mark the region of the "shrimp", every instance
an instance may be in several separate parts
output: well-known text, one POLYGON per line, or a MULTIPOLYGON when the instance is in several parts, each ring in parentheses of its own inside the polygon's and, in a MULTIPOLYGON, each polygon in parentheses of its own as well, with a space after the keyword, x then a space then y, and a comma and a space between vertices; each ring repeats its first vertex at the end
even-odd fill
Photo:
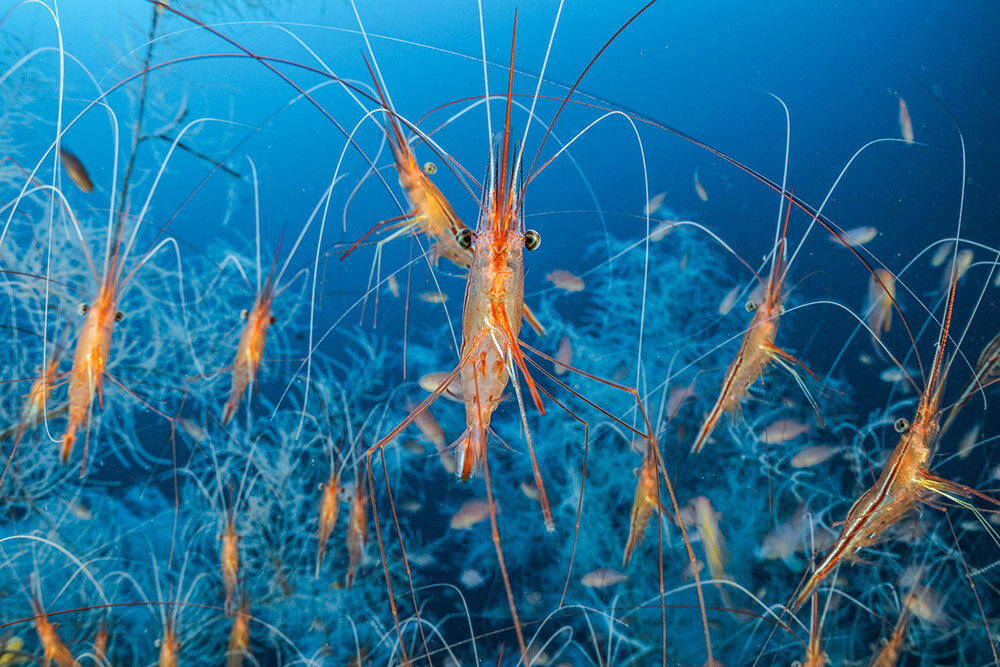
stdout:
MULTIPOLYGON (((422 233, 431 240, 430 259, 432 266, 436 268, 440 258, 444 258, 463 270, 470 270, 474 261, 474 251, 461 239, 470 238, 471 228, 459 218, 451 204, 430 178, 430 173, 419 165, 409 141, 404 137, 398 118, 369 64, 367 65, 387 117, 385 134, 392 152, 400 186, 403 190, 411 209, 405 214, 379 223, 342 255, 342 261, 369 235, 385 223, 394 222, 388 229, 396 229, 392 234, 378 242, 375 258, 378 262, 382 245, 408 232, 422 233)), ((522 316, 540 336, 546 336, 546 330, 531 310, 523 304, 517 316, 519 329, 522 316)))
POLYGON ((250 633, 249 629, 250 613, 250 597, 244 593, 241 597, 239 607, 233 622, 227 649, 227 667, 242 667, 245 659, 250 658, 251 662, 255 662, 250 648, 250 633))
POLYGON ((340 496, 342 489, 339 472, 331 468, 330 475, 326 483, 320 485, 321 495, 319 506, 319 521, 317 555, 316 572, 317 577, 327 549, 327 544, 335 526, 339 512, 340 502, 340 496))
POLYGON ((177 667, 180 648, 180 643, 175 634, 174 621, 173 616, 167 616, 163 624, 163 631, 159 643, 158 667, 177 667))
POLYGON ((857 550, 882 542, 885 531, 917 508, 920 503, 939 508, 939 499, 945 499, 967 508, 979 515, 979 511, 966 499, 974 496, 1000 504, 995 500, 967 486, 938 477, 928 472, 928 466, 940 436, 941 402, 946 377, 954 356, 947 363, 944 357, 957 285, 957 270, 953 269, 951 286, 932 368, 912 421, 901 418, 896 422, 896 430, 902 435, 873 486, 862 493, 849 510, 840 535, 829 552, 817 565, 794 600, 792 608, 797 609, 842 559, 857 561, 857 550))
MULTIPOLYGON (((785 237, 791 209, 790 204, 785 212, 784 225, 777 245, 772 255, 770 273, 764 287, 763 299, 759 304, 751 300, 747 302, 747 309, 755 314, 742 339, 738 353, 729 366, 717 399, 698 432, 691 450, 693 455, 700 452, 716 427, 723 414, 736 410, 747 395, 751 385, 759 379, 768 365, 774 361, 791 373, 804 391, 805 386, 791 364, 806 367, 790 353, 776 346, 775 341, 780 318, 784 311, 785 283, 787 272, 785 237)), ((816 409, 815 403, 807 390, 806 397, 816 409)))
POLYGON ((81 667, 70 651, 59 636, 58 631, 59 624, 50 622, 36 593, 32 598, 31 602, 33 611, 35 615, 34 624, 41 645, 43 649, 43 667, 48 667, 54 662, 57 667, 81 667))
POLYGON ((230 421, 239 406, 243 396, 251 382, 256 386, 256 379, 266 343, 269 326, 277 321, 272 313, 272 305, 275 295, 270 275, 263 291, 258 294, 251 310, 242 312, 241 317, 246 320, 238 345, 232 368, 232 382, 229 397, 224 408, 222 419, 224 425, 230 421))
POLYGON ((364 478, 358 469, 356 474, 354 494, 351 502, 347 536, 347 543, 349 559, 349 564, 346 579, 346 588, 351 588, 354 582, 356 570, 362 559, 364 547, 367 541, 367 509, 368 495, 366 491, 364 478))
MULTIPOLYGON (((81 304, 80 311, 86 318, 78 336, 69 383, 68 419, 60 453, 61 461, 65 464, 68 460, 77 438, 77 431, 89 425, 95 393, 97 394, 99 407, 103 409, 103 381, 109 357, 114 325, 125 317, 116 307, 125 281, 121 275, 122 268, 116 251, 102 281, 97 295, 90 304, 81 304)), ((85 440, 81 471, 81 477, 86 473, 87 444, 85 440)), ((118 241, 120 246, 122 226, 120 227, 118 241)))
POLYGON ((231 507, 227 512, 225 531, 221 537, 222 544, 220 552, 221 568, 225 591, 225 608, 227 614, 231 614, 235 587, 238 579, 240 558, 239 543, 240 538, 237 534, 235 524, 235 514, 231 507))
POLYGON ((41 369, 38 377, 34 380, 22 406, 21 417, 14 433, 14 442, 11 452, 0 476, 0 485, 6 477, 7 472, 16 455, 25 432, 39 423, 46 414, 53 415, 58 411, 47 411, 47 405, 57 379, 57 373, 61 360, 61 354, 57 351, 45 366, 41 369))
POLYGON ((638 470, 638 477, 633 505, 631 510, 630 529, 623 556, 623 567, 627 567, 635 548, 643 541, 646 528, 654 510, 663 511, 659 498, 658 472, 656 468, 656 461, 649 449, 657 445, 649 441, 641 466, 638 470))
POLYGON ((900 608, 900 612, 891 634, 887 639, 881 640, 878 652, 874 655, 869 663, 869 667, 895 667, 903 651, 907 632, 912 614, 909 606, 902 604, 900 608))

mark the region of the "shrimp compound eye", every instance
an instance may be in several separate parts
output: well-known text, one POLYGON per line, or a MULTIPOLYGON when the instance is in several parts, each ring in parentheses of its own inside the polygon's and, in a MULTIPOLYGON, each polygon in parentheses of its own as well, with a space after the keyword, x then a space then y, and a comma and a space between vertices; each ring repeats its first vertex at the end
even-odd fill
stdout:
POLYGON ((536 250, 540 245, 541 241, 540 234, 535 230, 527 230, 525 233, 525 248, 530 251, 536 250))
POLYGON ((437 165, 431 161, 427 161, 423 166, 423 171, 428 175, 433 175, 437 173, 437 165))
POLYGON ((754 312, 758 308, 758 304, 752 300, 748 300, 745 305, 746 312, 754 312))
POLYGON ((249 315, 249 311, 246 309, 242 309, 240 312, 240 318, 245 320, 248 319, 249 315))
POLYGON ((120 322, 123 321, 124 317, 124 313, 121 311, 117 311, 115 314, 114 318, 116 322, 120 322))
POLYGON ((269 319, 269 323, 271 324, 275 324, 277 320, 275 316, 272 315, 269 319))
POLYGON ((900 434, 905 433, 908 429, 910 425, 909 421, 905 418, 901 417, 895 421, 894 426, 895 431, 900 434))
POLYGON ((464 228, 455 234, 455 241, 458 246, 463 249, 467 249, 471 248, 473 240, 473 235, 472 230, 468 228, 464 228))
POLYGON ((80 303, 78 306, 77 310, 80 315, 86 315, 89 309, 89 308, 88 304, 84 303, 80 303))

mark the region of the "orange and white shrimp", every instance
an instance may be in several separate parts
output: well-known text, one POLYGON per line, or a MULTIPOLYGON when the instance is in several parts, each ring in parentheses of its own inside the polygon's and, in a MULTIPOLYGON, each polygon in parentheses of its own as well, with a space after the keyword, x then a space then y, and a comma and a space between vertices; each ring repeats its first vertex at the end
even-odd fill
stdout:
POLYGON ((650 449, 657 446, 655 439, 647 443, 647 449, 638 472, 634 501, 631 510, 630 529, 623 555, 623 567, 627 567, 635 549, 643 541, 646 528, 654 511, 662 511, 659 492, 659 480, 655 457, 650 449))
POLYGON ((58 634, 58 624, 49 621, 36 592, 31 599, 32 608, 35 615, 33 623, 43 650, 43 667, 49 667, 53 662, 58 667, 81 667, 58 634))
POLYGON ((250 646, 250 632, 249 623, 251 618, 250 611, 250 596, 243 592, 239 606, 233 621, 227 648, 227 667, 242 667, 246 658, 255 663, 250 646))
MULTIPOLYGON (((974 496, 999 504, 999 502, 969 487, 931 474, 928 467, 940 436, 941 404, 945 381, 954 357, 946 361, 944 357, 957 285, 957 269, 953 268, 951 285, 932 368, 912 421, 901 418, 895 424, 901 437, 873 486, 862 493, 849 510, 839 537, 825 557, 820 561, 795 598, 791 608, 797 609, 842 560, 857 560, 857 551, 883 541, 885 532, 923 503, 938 508, 942 499, 972 510, 986 527, 990 526, 968 499, 974 496)), ((990 527, 990 534, 997 540, 996 533, 990 527)))
POLYGON ((761 302, 757 303, 752 299, 747 302, 747 309, 755 313, 742 339, 738 353, 728 367, 718 398, 699 429, 691 450, 694 455, 701 451, 723 415, 736 410, 747 396, 750 388, 762 375, 766 367, 774 360, 794 377, 815 409, 815 403, 792 364, 805 368, 792 354, 780 348, 775 344, 780 318, 784 312, 785 288, 787 266, 785 238, 791 205, 785 211, 784 225, 772 255, 770 273, 765 284, 761 302))
POLYGON ((360 468, 356 472, 354 487, 354 491, 351 503, 347 534, 347 543, 349 562, 346 578, 346 587, 351 589, 356 575, 356 571, 362 560, 365 545, 367 541, 367 509, 368 495, 365 485, 365 478, 361 475, 360 468))
MULTIPOLYGON (((375 263, 380 260, 382 245, 406 233, 422 233, 431 240, 429 259, 434 268, 441 257, 447 259, 460 268, 468 270, 473 266, 475 252, 461 239, 470 237, 472 229, 459 218, 451 204, 430 178, 430 172, 419 165, 411 146, 400 126, 400 120, 369 64, 369 70, 387 117, 385 135, 392 151, 399 182, 411 209, 405 214, 379 223, 342 255, 341 259, 345 258, 368 236, 386 223, 395 223, 386 228, 396 230, 377 244, 375 263)), ((520 324, 521 315, 543 337, 547 332, 530 309, 523 305, 517 316, 520 324)))
POLYGON ((338 519, 341 499, 341 495, 344 491, 342 480, 343 469, 347 462, 348 456, 344 454, 340 455, 340 463, 336 465, 333 459, 333 450, 331 446, 330 474, 326 482, 319 485, 320 499, 318 506, 318 537, 316 571, 317 578, 326 554, 329 540, 338 519))

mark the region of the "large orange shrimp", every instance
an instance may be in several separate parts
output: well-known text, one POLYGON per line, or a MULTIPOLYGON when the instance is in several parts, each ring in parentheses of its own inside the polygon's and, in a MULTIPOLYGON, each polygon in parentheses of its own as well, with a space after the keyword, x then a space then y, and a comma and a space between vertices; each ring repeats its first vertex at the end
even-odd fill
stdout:
POLYGON ((967 499, 974 495, 997 504, 997 501, 967 486, 938 477, 927 470, 940 435, 941 403, 946 377, 954 357, 946 362, 944 356, 951 320, 957 284, 957 272, 953 269, 951 287, 931 372, 912 421, 901 418, 895 424, 901 437, 874 484, 855 501, 844 520, 841 534, 827 555, 818 563, 791 605, 794 610, 801 605, 842 559, 857 560, 856 551, 882 541, 885 531, 922 503, 939 508, 941 499, 950 501, 979 513, 967 499))
MULTIPOLYGON (((341 256, 343 260, 366 238, 386 223, 395 223, 387 227, 396 231, 378 242, 376 253, 376 263, 379 258, 382 245, 408 232, 422 233, 428 237, 432 243, 429 256, 432 265, 436 267, 440 258, 447 259, 460 268, 468 271, 474 262, 474 252, 471 247, 459 240, 472 232, 469 226, 459 218, 448 200, 431 179, 428 170, 419 165, 410 143, 404 135, 397 115, 370 66, 367 65, 387 117, 385 135, 392 151, 399 183, 411 208, 406 214, 378 223, 341 256)), ((540 336, 546 335, 546 331, 535 315, 522 301, 521 311, 517 316, 519 329, 522 316, 540 336)))

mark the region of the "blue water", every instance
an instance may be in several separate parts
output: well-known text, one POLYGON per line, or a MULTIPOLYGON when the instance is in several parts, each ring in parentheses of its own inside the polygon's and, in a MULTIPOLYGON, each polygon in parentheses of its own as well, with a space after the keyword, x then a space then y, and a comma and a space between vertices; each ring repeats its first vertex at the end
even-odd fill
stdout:
POLYGON ((804 662, 811 627, 831 664, 867 664, 899 628, 899 664, 990 665, 998 638, 995 387, 977 393, 932 447, 929 472, 962 485, 947 497, 930 491, 855 554, 853 546, 801 610, 787 609, 837 536, 854 501, 876 482, 930 377, 948 293, 948 262, 931 264, 941 242, 959 234, 973 264, 958 282, 946 356, 943 414, 961 397, 983 348, 998 333, 996 116, 997 6, 884 3, 817 6, 658 2, 637 15, 592 63, 592 59, 642 5, 487 3, 456 2, 175 3, 161 12, 145 1, 73 2, 5 6, 0 35, 0 183, 4 460, 10 462, 0 487, 0 666, 52 658, 56 664, 440 664, 701 665, 804 662), (491 154, 503 134, 507 81, 512 85, 511 142, 523 149, 524 227, 540 232, 541 248, 524 254, 524 300, 549 332, 519 331, 545 413, 538 411, 518 370, 525 416, 510 382, 493 416, 485 469, 463 483, 441 463, 467 425, 464 403, 446 395, 429 406, 442 431, 395 430, 428 395, 422 376, 455 368, 462 343, 466 272, 446 259, 430 262, 426 234, 375 232, 345 259, 342 254, 378 223, 410 212, 385 139, 385 119, 367 62, 403 125, 428 133, 412 150, 462 221, 475 228, 491 154), (752 270, 767 278, 776 249, 792 259, 776 344, 799 361, 774 361, 722 418, 701 454, 689 453, 761 302, 752 270), (122 265, 105 368, 88 377, 79 342, 98 303, 99 279, 113 260, 122 265), (895 277, 897 310, 880 346, 858 324, 875 267, 895 277), (874 227, 878 234, 853 254, 796 206, 788 214, 785 246, 774 244, 788 212, 780 184, 837 230, 874 227), (635 495, 646 439, 654 434, 662 473, 651 496, 635 495), (56 137, 88 172, 94 192, 83 193, 54 155, 56 137), (25 412, 32 386, 53 359, 52 390, 38 416, 25 412), (240 335, 260 314, 269 329, 255 369, 240 335), (340 511, 326 538, 320 529, 322 493, 334 474, 340 511), (631 561, 622 563, 635 501, 648 507, 631 561), (780 419, 800 424, 805 433, 778 443, 764 434, 780 419), (576 371, 552 377, 552 356, 566 340, 576 371), (551 507, 554 530, 546 530, 535 483, 535 460, 551 507), (581 291, 559 290, 548 276, 557 269, 582 277, 581 291), (44 610, 67 653, 44 652, 44 610), (492 494, 494 511, 461 528, 459 510, 482 507, 492 494), (906 101, 916 142, 901 141, 899 98, 906 101), (237 535, 235 572, 227 572, 224 534, 237 535), (686 386, 693 394, 669 415, 667 399, 686 386), (274 303, 258 311, 255 295, 273 283, 274 303), (63 462, 59 454, 77 410, 76 437, 63 462), (822 463, 802 464, 808 447, 825 447, 822 463), (719 305, 735 289, 735 306, 723 314, 719 305))

